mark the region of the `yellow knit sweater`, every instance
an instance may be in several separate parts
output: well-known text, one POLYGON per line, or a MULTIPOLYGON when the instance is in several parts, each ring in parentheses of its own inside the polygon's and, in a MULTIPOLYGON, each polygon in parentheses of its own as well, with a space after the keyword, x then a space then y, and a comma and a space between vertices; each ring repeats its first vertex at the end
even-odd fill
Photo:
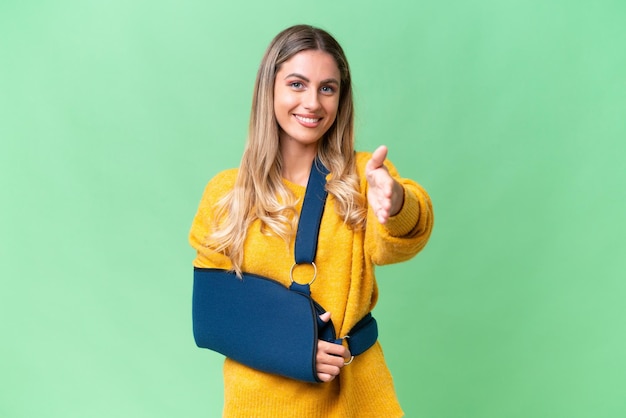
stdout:
MULTIPOLYGON (((311 288, 313 298, 332 314, 332 318, 338 336, 344 336, 360 319, 374 308, 378 295, 373 266, 404 261, 414 256, 425 246, 433 226, 432 204, 426 192, 412 180, 400 178, 394 166, 386 160, 390 174, 403 185, 405 192, 404 204, 400 212, 383 225, 378 222, 372 211, 368 212, 367 225, 364 231, 355 232, 346 227, 334 210, 334 197, 329 194, 321 224, 316 259, 318 274, 311 288)), ((225 417, 286 417, 391 418, 403 415, 394 390, 392 378, 386 365, 381 347, 378 341, 372 348, 355 358, 351 364, 343 368, 339 376, 330 383, 307 383, 257 371, 227 358, 224 363, 225 417)), ((292 241, 288 247, 279 237, 263 235, 257 222, 250 227, 244 246, 243 271, 270 277, 288 286, 290 282, 289 274, 294 258, 292 241)), ((225 256, 215 253, 204 245, 213 212, 213 204, 233 187, 238 170, 232 169, 218 174, 207 185, 190 231, 190 243, 198 251, 193 266, 207 268, 230 268, 230 262, 225 256)), ((361 192, 366 196, 367 188, 364 172, 370 153, 356 153, 361 192)), ((284 181, 288 188, 299 198, 300 206, 304 196, 305 187, 284 181)), ((306 276, 303 265, 301 275, 306 276)))

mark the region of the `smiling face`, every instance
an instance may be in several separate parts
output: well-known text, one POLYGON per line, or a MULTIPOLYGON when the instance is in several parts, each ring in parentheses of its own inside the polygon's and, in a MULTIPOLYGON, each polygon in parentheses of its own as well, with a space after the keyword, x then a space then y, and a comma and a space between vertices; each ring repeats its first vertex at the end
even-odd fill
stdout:
POLYGON ((334 59, 330 54, 319 50, 306 50, 298 53, 283 63, 276 75, 274 87, 274 110, 277 121, 280 127, 280 138, 281 148, 311 148, 316 149, 318 142, 333 124, 337 115, 340 93, 340 72, 334 59))

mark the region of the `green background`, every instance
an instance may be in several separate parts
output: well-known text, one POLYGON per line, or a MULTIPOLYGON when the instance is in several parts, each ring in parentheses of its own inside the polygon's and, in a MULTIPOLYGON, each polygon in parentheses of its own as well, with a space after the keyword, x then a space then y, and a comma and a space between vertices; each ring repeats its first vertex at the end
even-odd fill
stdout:
POLYGON ((176 0, 34 1, 1 0, 0 7, 0 417, 217 417, 222 407, 221 356, 194 346, 191 330, 191 262, 194 256, 186 237, 205 183, 218 171, 238 165, 245 138, 255 73, 266 45, 279 30, 296 23, 311 23, 331 31, 344 46, 353 70, 357 116, 357 149, 368 150, 387 143, 390 157, 404 176, 416 179, 431 193, 436 213, 436 227, 427 249, 410 262, 378 269, 381 299, 375 311, 381 329, 380 338, 396 383, 398 395, 408 417, 542 417, 626 417, 625 145, 626 135, 626 3, 621 0, 578 1, 512 0, 370 2, 323 0, 313 3, 269 0, 262 2, 176 0))

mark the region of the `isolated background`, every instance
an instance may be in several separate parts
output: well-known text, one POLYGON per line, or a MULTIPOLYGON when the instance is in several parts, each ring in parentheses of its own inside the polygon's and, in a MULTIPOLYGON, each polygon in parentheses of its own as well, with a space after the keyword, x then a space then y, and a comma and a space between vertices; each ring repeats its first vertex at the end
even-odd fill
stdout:
POLYGON ((220 170, 238 165, 243 147, 255 73, 265 47, 278 31, 294 23, 310 23, 328 29, 343 44, 352 66, 356 93, 358 148, 366 151, 385 143, 402 175, 416 179, 430 191, 436 209, 436 226, 429 246, 411 262, 378 269, 382 299, 376 310, 383 344, 406 416, 435 418, 626 417, 625 145, 626 133, 626 3, 620 0, 578 1, 509 0, 364 2, 324 0, 312 3, 171 0, 51 1, 2 0, 0 8, 0 417, 217 417, 222 407, 221 356, 195 347, 191 332, 191 264, 194 254, 187 242, 187 233, 205 183, 220 170))

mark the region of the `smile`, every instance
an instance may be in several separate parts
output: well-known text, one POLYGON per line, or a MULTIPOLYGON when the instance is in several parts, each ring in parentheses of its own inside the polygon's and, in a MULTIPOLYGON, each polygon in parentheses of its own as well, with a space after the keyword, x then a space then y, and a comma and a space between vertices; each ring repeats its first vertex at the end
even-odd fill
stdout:
POLYGON ((310 118, 298 115, 294 115, 297 120, 306 124, 313 124, 317 123, 322 119, 320 118, 310 118))

